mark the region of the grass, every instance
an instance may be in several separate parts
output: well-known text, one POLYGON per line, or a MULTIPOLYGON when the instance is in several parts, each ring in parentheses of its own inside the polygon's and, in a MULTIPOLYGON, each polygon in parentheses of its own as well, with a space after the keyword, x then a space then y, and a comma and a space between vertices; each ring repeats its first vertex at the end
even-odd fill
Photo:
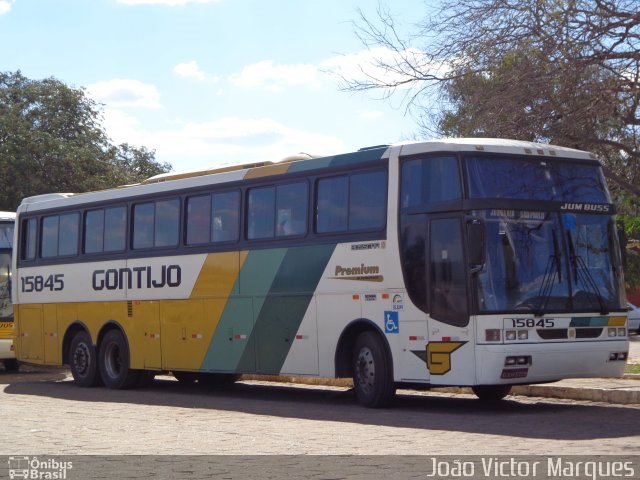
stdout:
POLYGON ((640 364, 627 364, 625 368, 625 373, 632 374, 640 374, 640 364))

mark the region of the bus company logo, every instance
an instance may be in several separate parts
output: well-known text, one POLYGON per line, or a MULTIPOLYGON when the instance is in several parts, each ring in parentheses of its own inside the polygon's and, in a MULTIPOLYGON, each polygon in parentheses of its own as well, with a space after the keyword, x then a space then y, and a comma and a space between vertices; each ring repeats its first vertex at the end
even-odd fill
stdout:
POLYGON ((11 480, 21 478, 27 479, 50 480, 63 480, 68 478, 67 471, 73 469, 73 462, 69 461, 61 461, 51 458, 45 460, 41 460, 36 457, 31 458, 27 456, 11 456, 8 460, 9 477, 11 480))
POLYGON ((427 346, 427 366, 430 373, 434 375, 443 375, 447 373, 451 370, 451 354, 467 343, 466 341, 438 341, 434 342, 429 342, 427 346))
POLYGON ((339 265, 335 267, 334 279, 347 280, 382 282, 384 278, 380 273, 380 266, 366 266, 363 262, 360 266, 346 267, 339 265))
POLYGON ((92 275, 92 289, 98 291, 102 290, 142 289, 160 288, 166 287, 178 287, 181 283, 181 267, 178 265, 162 265, 160 269, 149 266, 142 266, 130 268, 111 269, 103 270, 95 270, 92 275))

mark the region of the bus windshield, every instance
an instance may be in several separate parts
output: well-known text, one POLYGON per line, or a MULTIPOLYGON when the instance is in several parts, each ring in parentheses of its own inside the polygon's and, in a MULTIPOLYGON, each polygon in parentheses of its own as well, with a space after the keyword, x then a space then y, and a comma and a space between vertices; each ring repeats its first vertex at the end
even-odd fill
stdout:
POLYGON ((581 202, 610 203, 604 181, 597 164, 585 164, 567 161, 548 162, 544 160, 518 157, 509 158, 484 156, 474 156, 466 159, 469 182, 469 198, 495 198, 527 200, 566 201, 581 202))
POLYGON ((474 211, 475 216, 484 220, 486 228, 487 258, 483 269, 478 275, 478 305, 480 312, 528 311, 541 314, 547 311, 607 311, 620 308, 617 256, 612 254, 615 250, 613 223, 608 216, 584 214, 506 210, 474 211))

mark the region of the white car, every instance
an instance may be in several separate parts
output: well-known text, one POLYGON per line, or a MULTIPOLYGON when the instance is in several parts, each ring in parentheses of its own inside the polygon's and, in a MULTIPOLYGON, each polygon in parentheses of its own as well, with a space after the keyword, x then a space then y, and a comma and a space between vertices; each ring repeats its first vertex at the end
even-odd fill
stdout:
POLYGON ((634 332, 640 334, 640 308, 630 303, 628 305, 629 309, 628 316, 628 323, 627 325, 629 333, 634 332))

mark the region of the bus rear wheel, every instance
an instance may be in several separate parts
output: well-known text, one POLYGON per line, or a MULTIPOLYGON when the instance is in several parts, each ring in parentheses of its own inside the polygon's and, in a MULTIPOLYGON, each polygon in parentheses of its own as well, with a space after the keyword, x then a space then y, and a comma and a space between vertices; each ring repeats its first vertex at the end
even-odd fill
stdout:
POLYGON ((128 345, 126 339, 120 330, 111 330, 105 334, 100 344, 99 355, 99 365, 101 376, 105 385, 109 388, 114 389, 127 389, 136 386, 139 376, 139 371, 130 368, 130 358, 128 345))
POLYGON ((97 351, 91 340, 90 335, 85 331, 79 331, 74 336, 71 342, 69 352, 69 361, 70 368, 74 381, 78 386, 85 387, 93 387, 99 385, 101 380, 98 367, 97 351))
POLYGON ((392 365, 385 350, 383 342, 379 335, 371 331, 362 332, 357 338, 353 354, 353 378, 355 395, 360 404, 369 408, 381 408, 388 407, 393 401, 395 394, 395 385, 393 379, 392 365))
POLYGON ((509 394, 511 390, 511 385, 481 385, 479 386, 473 386, 472 390, 477 397, 482 401, 487 402, 496 402, 501 400, 509 394))

